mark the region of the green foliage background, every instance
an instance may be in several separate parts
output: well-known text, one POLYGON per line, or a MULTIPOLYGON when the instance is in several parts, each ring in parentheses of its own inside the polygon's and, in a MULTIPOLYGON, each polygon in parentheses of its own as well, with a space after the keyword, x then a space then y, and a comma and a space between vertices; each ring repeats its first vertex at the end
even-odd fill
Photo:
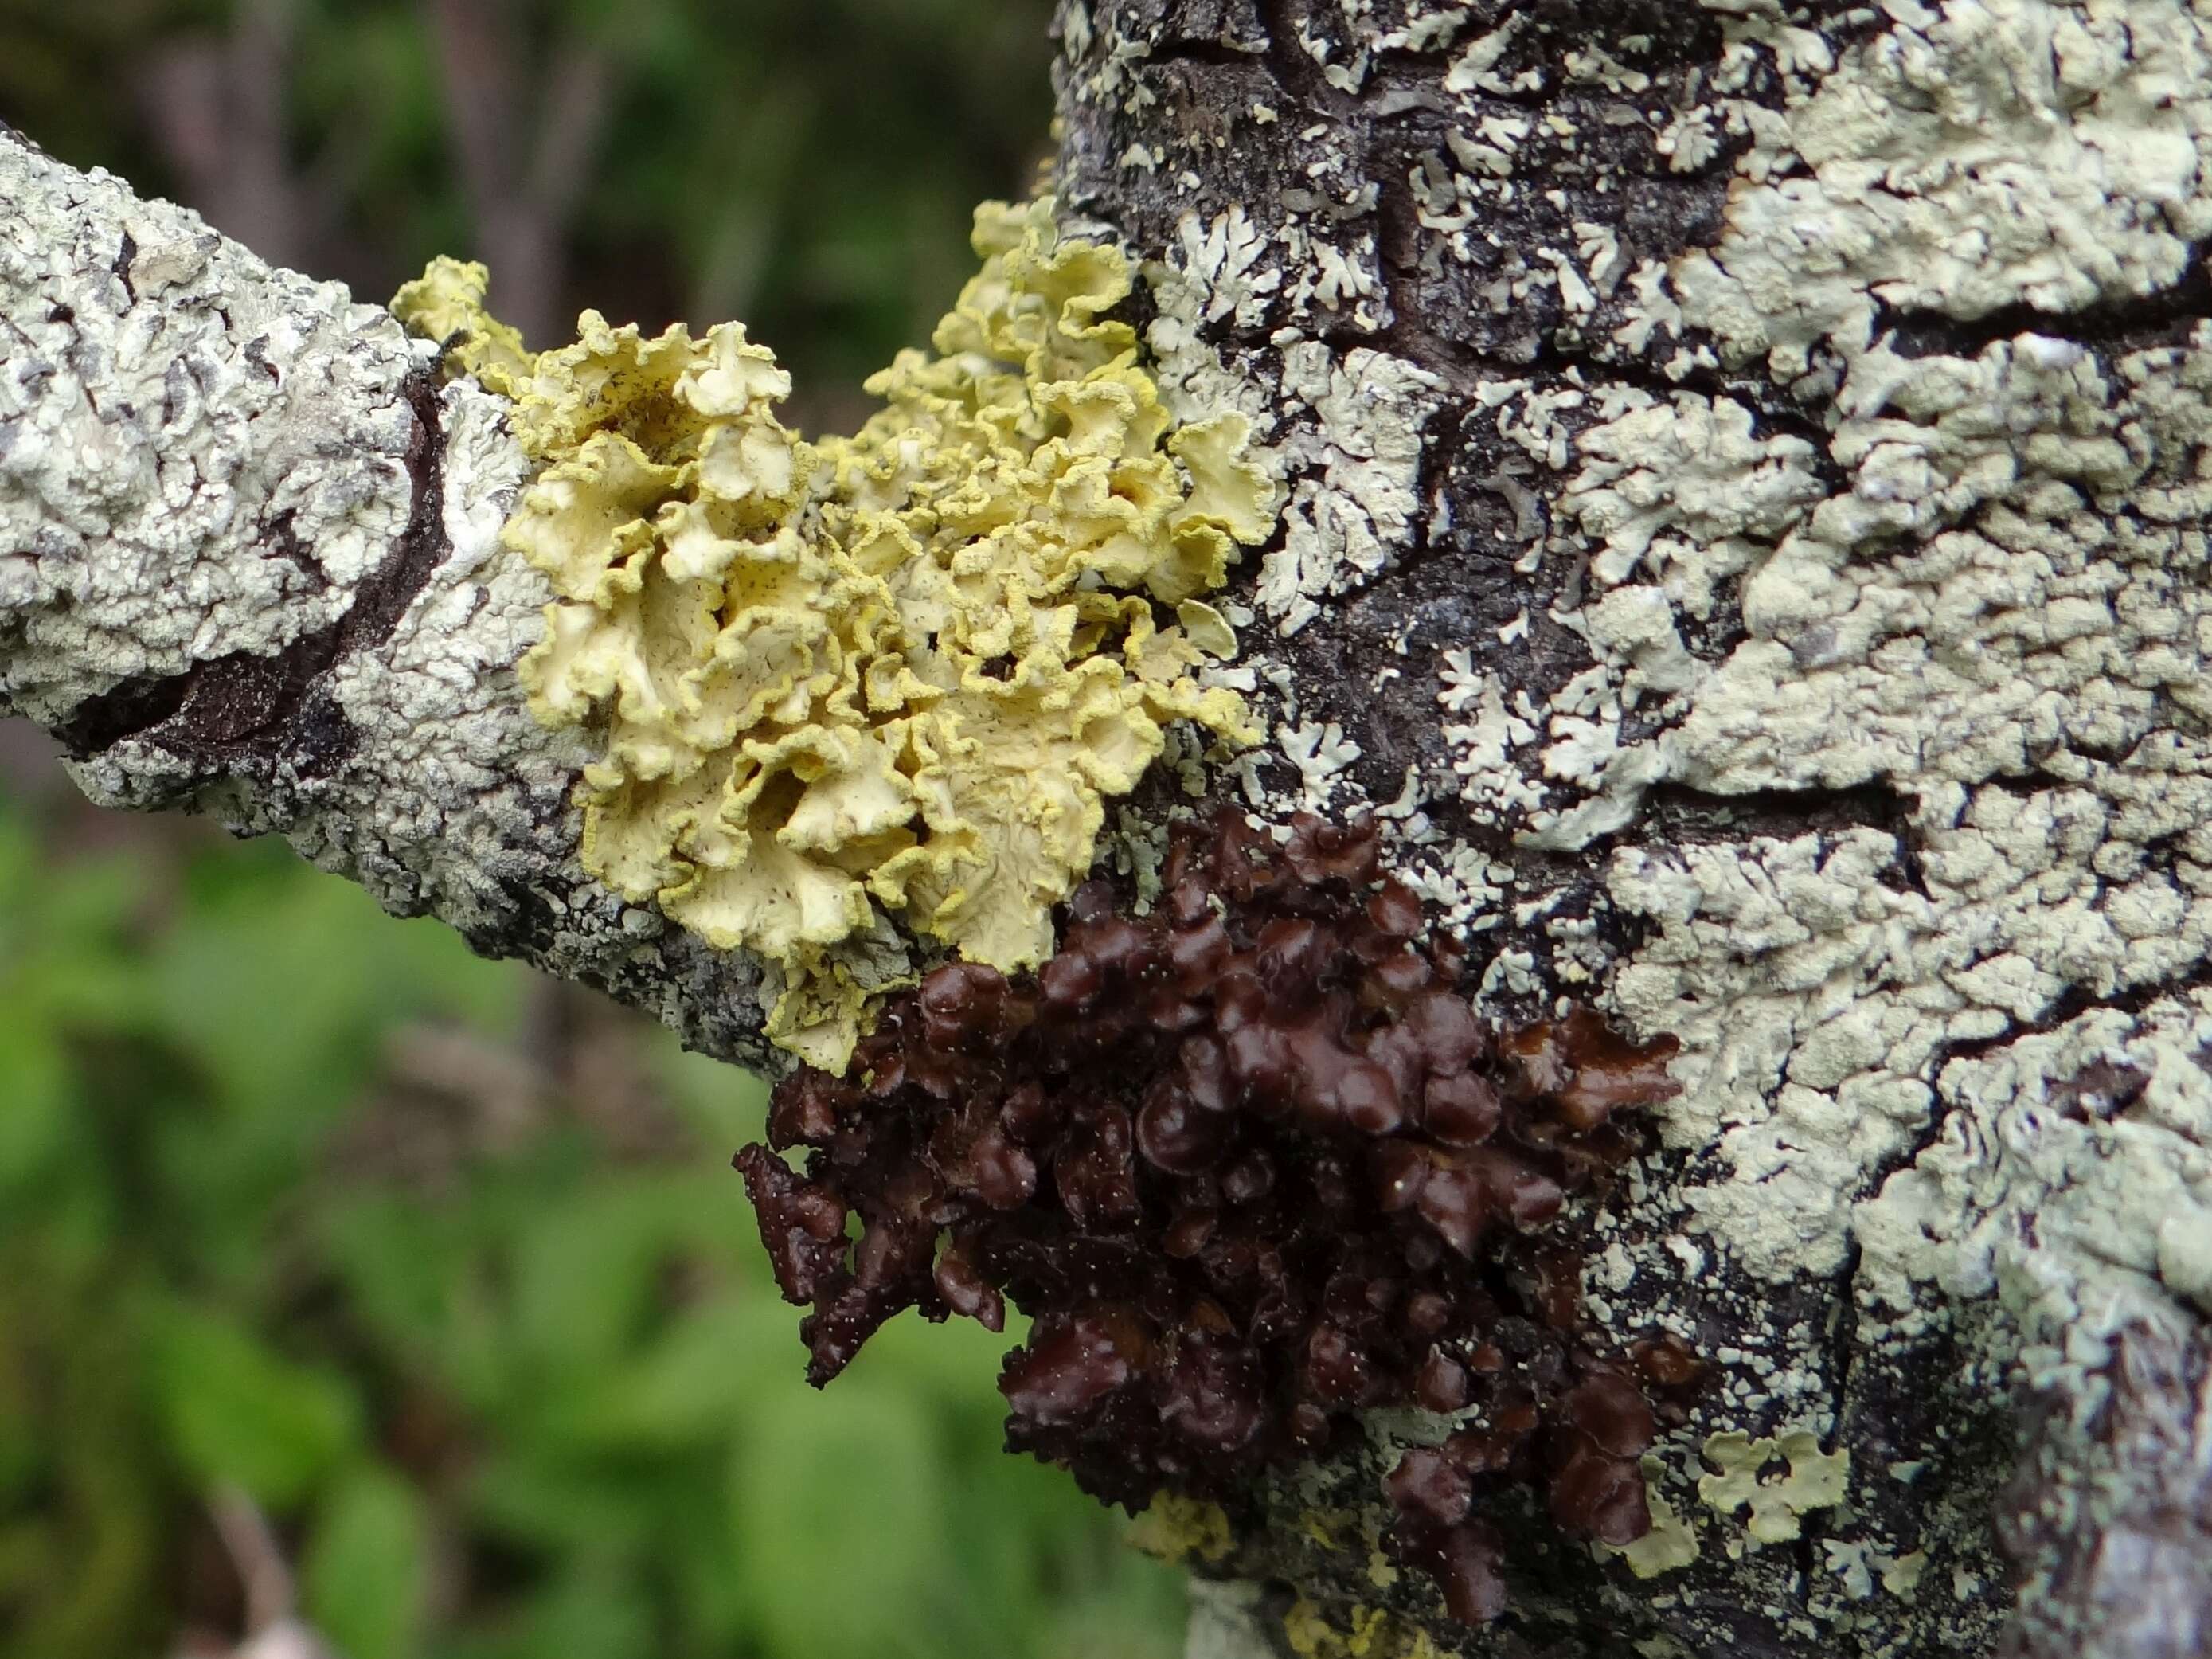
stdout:
MULTIPOLYGON (((561 40, 599 44, 613 61, 613 105, 568 235, 568 316, 586 305, 653 329, 681 317, 697 325, 738 316, 792 368, 804 396, 847 397, 899 346, 921 343, 974 264, 965 240, 969 211, 980 199, 1025 194, 1048 149, 1051 0, 499 0, 538 68, 561 40)), ((459 173, 428 0, 0 0, 0 115, 74 166, 106 165, 153 193, 185 198, 184 177, 149 117, 154 68, 184 46, 217 42, 256 9, 284 18, 292 39, 283 91, 294 167, 332 223, 306 264, 380 300, 438 253, 478 253, 459 173)))
MULTIPOLYGON (((277 847, 93 814, 57 790, 52 761, 14 730, 0 744, 0 1659, 122 1659, 224 1650, 242 1634, 239 1576, 208 1518, 212 1497, 239 1489, 265 1510, 297 1572, 302 1611, 348 1659, 659 1659, 1166 1656, 1178 1646, 1181 1587, 1055 1473, 1000 1452, 999 1340, 971 1326, 896 1325, 826 1395, 805 1388, 793 1311, 777 1300, 727 1153, 757 1130, 761 1085, 595 1002, 472 957, 433 923, 398 921, 277 847)), ((967 270, 966 210, 984 195, 1020 193, 1044 140, 1047 0, 597 0, 517 3, 529 28, 601 30, 620 45, 622 92, 569 239, 574 301, 654 325, 722 297, 792 364, 830 419, 864 374, 921 335, 967 270)), ((331 154, 330 272, 381 296, 434 252, 471 250, 422 9, 412 0, 297 0, 288 106, 301 166, 331 154)), ((133 91, 149 55, 232 23, 223 5, 161 0, 0 0, 0 114, 76 164, 107 164, 156 191, 178 188, 133 91)))
POLYGON ((160 857, 131 842, 76 857, 18 802, 0 809, 0 1646, 9 1659, 125 1659, 235 1620, 236 1587, 204 1519, 207 1494, 240 1486, 276 1520, 300 1565, 306 1612, 350 1659, 640 1659, 640 1656, 1127 1655, 1171 1652, 1178 1590, 1171 1577, 1119 1545, 1113 1523, 1048 1469, 1000 1454, 995 1340, 973 1325, 894 1327, 832 1391, 805 1388, 792 1311, 777 1298, 726 1151, 757 1130, 760 1086, 627 1020, 591 1020, 602 1076, 633 1067, 648 1103, 643 1123, 556 1087, 488 1122, 485 1100, 393 1081, 391 1053, 410 1035, 504 1073, 538 993, 523 970, 481 962, 434 923, 386 919, 365 896, 266 845, 238 848, 210 837, 160 857))

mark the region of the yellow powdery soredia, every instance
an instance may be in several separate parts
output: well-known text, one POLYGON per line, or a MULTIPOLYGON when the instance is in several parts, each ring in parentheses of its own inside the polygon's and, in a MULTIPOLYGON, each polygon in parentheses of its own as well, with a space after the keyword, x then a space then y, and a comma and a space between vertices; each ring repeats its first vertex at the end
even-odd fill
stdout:
POLYGON ((774 415, 789 378, 732 323, 694 341, 679 325, 654 340, 586 312, 576 343, 533 357, 483 311, 483 268, 441 260, 394 302, 410 328, 449 344, 449 362, 515 399, 516 431, 545 467, 503 533, 554 585, 546 637, 520 664, 534 714, 550 724, 604 723, 607 751, 582 781, 586 867, 626 897, 647 899, 719 947, 755 950, 783 977, 769 1035, 811 1063, 842 1069, 872 998, 896 983, 903 957, 887 921, 1005 971, 1034 964, 1052 948, 1049 911, 1090 870, 1107 798, 1131 791, 1178 718, 1235 743, 1255 738, 1237 694, 1198 684, 1203 657, 1234 650, 1234 634, 1200 596, 1221 586, 1236 556, 1271 532, 1280 497, 1234 413, 1174 428, 1127 324, 1103 317, 1131 292, 1129 263, 1119 249, 1060 237, 1050 200, 978 210, 974 242, 984 263, 925 351, 906 351, 867 385, 887 405, 853 437, 801 442, 774 415))

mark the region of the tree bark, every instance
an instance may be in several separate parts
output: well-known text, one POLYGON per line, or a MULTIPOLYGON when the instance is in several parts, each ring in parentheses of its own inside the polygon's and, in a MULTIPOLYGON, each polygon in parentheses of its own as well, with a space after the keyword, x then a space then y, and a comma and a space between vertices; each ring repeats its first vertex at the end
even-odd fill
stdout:
POLYGON ((410 340, 386 310, 264 263, 182 209, 137 198, 112 176, 79 175, 0 128, 0 705, 38 720, 70 747, 76 781, 103 805, 210 811, 243 834, 282 833, 318 865, 359 881, 396 915, 437 915, 489 955, 517 956, 648 1008, 708 1053, 763 1065, 757 963, 708 948, 590 881, 577 861, 581 823, 567 797, 588 751, 530 717, 513 665, 541 633, 545 582, 496 539, 531 471, 495 398, 467 382, 439 386, 433 346, 410 340))
MULTIPOLYGON (((1252 415, 1291 488, 1279 539, 1239 577, 1250 680, 1273 739, 1221 785, 1278 823, 1302 807, 1380 815, 1395 867, 1477 951, 1486 1003, 1510 1017, 1593 1000, 1642 1037, 1676 1036, 1681 1085, 1620 1204, 1579 1218, 1592 1318, 1617 1340, 1673 1331, 1712 1363, 1711 1386, 1645 1466, 1658 1528, 1626 1554, 1565 1545, 1541 1518, 1504 1504, 1512 1612, 1472 1631, 1380 1553, 1383 1472, 1443 1425, 1407 1413, 1373 1421, 1360 1449, 1272 1483, 1207 1560, 1192 1653, 1703 1654, 2193 1654, 2212 1628, 2212 1418, 2203 1318, 2212 1308, 2212 587, 2209 589, 2212 21, 2185 0, 1890 0, 1883 6, 1612 0, 1438 7, 1403 0, 1070 0, 1060 17, 1062 209, 1146 259, 1146 340, 1177 412, 1252 415)), ((512 673, 547 594, 496 534, 529 473, 489 393, 447 386, 386 313, 257 261, 179 212, 0 142, 0 696, 65 737, 96 799, 216 811, 471 937, 652 1008, 712 1053, 759 1064, 758 969, 612 897, 581 871, 568 790, 588 746, 531 721, 512 673)))

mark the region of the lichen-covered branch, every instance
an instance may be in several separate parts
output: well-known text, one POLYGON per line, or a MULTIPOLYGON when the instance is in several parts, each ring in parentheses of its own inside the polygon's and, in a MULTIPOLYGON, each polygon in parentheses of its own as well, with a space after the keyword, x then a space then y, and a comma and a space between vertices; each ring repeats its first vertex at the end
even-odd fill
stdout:
MULTIPOLYGON (((1615 1195, 1562 1206, 1580 1295, 1556 1302, 1592 1354, 1663 1353, 1686 1390, 1640 1464, 1650 1529, 1621 1548, 1569 1542, 1512 1487, 1470 1497, 1428 1449, 1498 1427, 1438 1390, 1324 1437, 1318 1460, 1201 1486, 1221 1504, 1162 1505, 1150 1534, 1206 1575, 1194 1652, 1735 1655, 2187 1652, 2203 1628, 2203 1332, 2212 1288, 2212 600, 2204 525, 2211 511, 2212 19, 2189 0, 1892 0, 1887 5, 1601 0, 1549 7, 1386 0, 1070 0, 1062 7, 1059 197, 1037 231, 1132 261, 1141 280, 1084 315, 1139 340, 1141 376, 1055 406, 983 335, 893 374, 889 425, 823 446, 895 489, 834 483, 770 515, 811 551, 853 558, 859 513, 899 523, 901 556, 1000 572, 1003 551, 1077 429, 1149 435, 1233 416, 1283 489, 1273 533, 1183 595, 1143 588, 1156 545, 1053 572, 1030 599, 1182 627, 1243 645, 1205 684, 1236 698, 1264 742, 1115 773, 1082 839, 1115 906, 1158 899, 1172 821, 1227 799, 1277 833, 1302 809, 1380 823, 1383 854, 1488 1016, 1526 1029, 1589 1006, 1680 1056, 1615 1195), (1477 1626, 1383 1548, 1403 1498, 1487 1543, 1477 1626), (1014 442, 945 441, 984 409, 1014 442), (1172 609, 1203 590, 1220 629, 1172 609)), ((625 744, 598 792, 655 786, 660 761, 586 689, 572 726, 533 716, 517 674, 556 588, 528 556, 526 490, 564 481, 487 362, 453 380, 386 313, 260 264, 179 214, 0 142, 0 691, 69 739, 88 789, 118 804, 199 805, 294 841, 386 900, 655 1007, 717 1053, 757 1054, 763 982, 754 959, 681 925, 703 817, 651 813, 648 879, 622 900, 589 874, 574 781, 625 744)), ((962 951, 959 883, 912 907, 878 877, 938 832, 914 791, 929 762, 830 682, 807 728, 884 745, 881 830, 801 848, 921 950, 962 951)), ((993 696, 1024 651, 971 649, 996 602, 921 612, 908 570, 886 590, 907 639, 965 655, 896 697, 993 696)), ((697 432, 639 446, 652 486, 608 532, 641 561, 711 496, 697 432)), ((1180 454, 1127 509, 1167 538, 1198 471, 1180 454)), ((938 1177, 972 1152, 912 1130, 896 1154, 938 1177)), ((809 599, 846 655, 887 637, 809 599)), ((842 1231, 829 1228, 802 1279, 842 1284, 842 1231)), ((745 833, 788 830, 799 789, 789 783, 745 833)), ((988 1303, 960 1274, 907 1298, 988 1303)), ((685 742, 723 781, 730 736, 685 742)), ((1032 792, 1003 789, 983 818, 1009 823, 1032 792)), ((1449 1330, 1436 1353, 1464 1370, 1473 1336, 1449 1330)), ((1106 652, 1072 629, 1056 667, 1106 652)))
POLYGON ((2021 1618, 2008 1651, 2026 1659, 2052 1659, 2087 1652, 2117 1659, 2182 1659, 2212 1645, 2212 1610, 2203 1594, 2206 1560, 2212 1556, 2212 1374, 2204 1334, 2136 1325, 2112 1333, 2097 1395, 2061 1389, 2050 1399, 2001 1514, 2004 1540, 2021 1574, 2021 1618))
POLYGON ((507 427, 505 399, 436 375, 435 349, 410 340, 387 311, 260 261, 181 209, 137 198, 118 179, 76 173, 0 129, 0 708, 34 717, 65 740, 86 793, 110 805, 206 810, 247 833, 281 832, 319 864, 362 883, 395 913, 437 915, 489 952, 520 955, 651 1008, 699 1045, 733 1059, 761 1056, 758 966, 741 953, 714 951, 588 878, 577 860, 582 820, 568 797, 588 749, 530 717, 513 665, 540 635, 547 584, 498 538, 532 468, 507 427))
MULTIPOLYGON (((1389 1620, 1472 1653, 1638 1641, 1650 1652, 1988 1651, 2005 1621, 2012 1572, 1988 1525, 2014 1454, 2014 1390, 2092 1406, 2127 1329, 2194 1330, 2209 1305, 2199 1262, 2209 1142, 2189 1050, 2212 939, 2206 797, 2205 371, 2212 363, 2206 18, 2186 3, 1421 5, 1106 1, 1062 7, 1063 191, 1155 255, 1164 378, 1263 410, 1293 471, 1289 517, 1255 585, 1276 744, 1247 772, 1262 811, 1374 809, 1393 827, 1399 872, 1474 941, 1491 1007, 1532 1017, 1589 994, 1637 1032, 1685 1043, 1642 1190, 1590 1224, 1584 1288, 1612 1336, 1662 1330, 1723 1363, 1718 1385, 1651 1459, 1654 1533, 1602 1571, 1528 1537, 1515 1614, 1480 1638, 1441 1637, 1425 1590, 1371 1560, 1401 1424, 1240 1516, 1232 1569, 1278 1584, 1294 1647, 1373 1652, 1389 1620), (2082 1077, 2121 1052, 2156 1057, 2148 1101, 2111 1121, 2075 1113, 2082 1077)), ((2123 1549, 2156 1492, 2187 1483, 2135 1435, 2112 1504, 2061 1504, 2075 1555, 2123 1549)), ((2168 1577, 2106 1575, 2141 1604, 2112 1628, 2187 1628, 2186 1595, 2168 1577)), ((2087 1578, 2028 1568, 2030 1595, 2061 1606, 2087 1578)))
POLYGON ((1135 329, 1108 314, 1131 296, 1129 262, 1118 247, 1062 234, 1050 199, 978 209, 973 243, 983 263, 924 351, 906 351, 868 385, 888 405, 854 434, 800 441, 774 413, 791 386, 770 350, 728 322, 695 342, 680 325, 650 340, 586 312, 576 344, 534 356, 483 308, 485 270, 440 260, 396 302, 412 328, 448 345, 452 364, 514 399, 513 426, 542 470, 501 535, 552 583, 546 636, 520 664, 532 713, 550 726, 605 728, 583 784, 585 867, 718 947, 757 951, 778 981, 768 1035, 792 1054, 842 1068, 872 1011, 938 951, 1008 970, 1036 965, 1052 946, 1052 914, 1094 864, 1108 799, 1129 794, 1167 749, 1169 728, 1247 742, 1247 706, 1209 659, 1235 653, 1234 629, 1202 597, 1223 586, 1240 548, 1270 533, 1276 490, 1235 410, 1177 425, 1136 358, 1135 329))

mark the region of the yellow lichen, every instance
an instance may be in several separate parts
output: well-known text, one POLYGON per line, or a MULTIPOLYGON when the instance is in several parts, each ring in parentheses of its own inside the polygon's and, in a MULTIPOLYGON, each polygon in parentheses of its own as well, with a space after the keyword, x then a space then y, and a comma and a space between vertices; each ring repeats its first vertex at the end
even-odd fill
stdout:
POLYGON ((1358 1519, 1355 1513, 1340 1508, 1316 1508, 1303 1510, 1298 1518, 1298 1526, 1304 1534, 1324 1550, 1334 1552, 1340 1548, 1338 1534, 1340 1530, 1357 1530, 1358 1519))
POLYGON ((1305 1659, 1333 1659, 1342 1652, 1342 1638, 1328 1623, 1318 1605, 1301 1596, 1284 1613, 1285 1636, 1292 1651, 1305 1659))
POLYGON ((1234 650, 1234 634, 1198 596, 1221 586, 1238 549, 1268 535, 1280 500, 1234 413, 1176 428, 1137 359, 1135 331, 1107 315, 1130 294, 1129 263, 1118 248, 1060 237, 1049 199, 977 210, 975 244, 984 263, 925 351, 907 350, 867 386, 887 405, 854 435, 803 443, 775 416, 789 379, 737 324, 648 338, 585 313, 576 343, 531 358, 483 309, 483 268, 440 261, 397 307, 416 331, 448 343, 449 362, 515 399, 514 430, 544 467, 504 533, 555 587, 546 638, 520 665, 533 713, 550 724, 604 723, 605 754, 584 776, 585 866, 625 897, 647 899, 717 946, 757 951, 782 977, 770 1037, 817 1066, 843 1067, 870 1000, 898 981, 905 961, 887 917, 969 959, 1012 971, 1049 952, 1049 910, 1090 871, 1107 799, 1130 792, 1178 719, 1236 743, 1257 737, 1237 695, 1199 684, 1201 658, 1234 650))
POLYGON ((1348 1627, 1340 1632, 1316 1602, 1301 1597, 1284 1613, 1285 1637, 1292 1651, 1304 1659, 1437 1659, 1437 1650, 1426 1632, 1382 1608, 1356 1604, 1347 1611, 1348 1627))
POLYGON ((1208 1565, 1217 1565, 1227 1559, 1235 1543, 1229 1519, 1219 1504, 1162 1491, 1129 1528, 1127 1538, 1135 1547, 1161 1560, 1175 1564, 1194 1557, 1208 1565))
POLYGON ((474 374, 490 389, 514 395, 530 374, 532 361, 519 331, 492 318, 484 307, 489 276, 485 264, 441 257, 431 261, 422 277, 402 286, 390 308, 410 331, 444 343, 448 360, 464 373, 474 374))

